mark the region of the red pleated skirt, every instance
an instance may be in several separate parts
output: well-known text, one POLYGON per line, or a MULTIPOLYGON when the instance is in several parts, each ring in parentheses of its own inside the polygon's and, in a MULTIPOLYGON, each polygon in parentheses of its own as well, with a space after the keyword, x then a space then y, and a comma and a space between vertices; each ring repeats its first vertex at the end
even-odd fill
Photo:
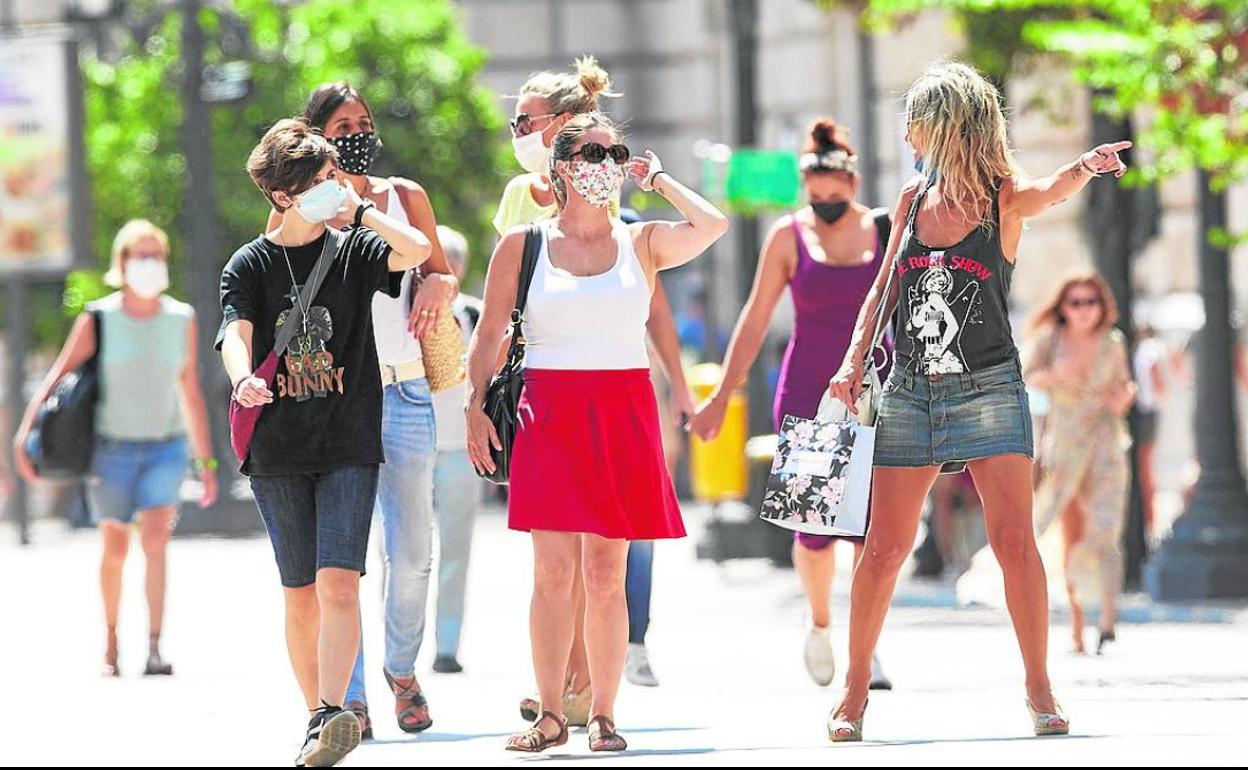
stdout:
POLYGON ((509 526, 513 529, 588 533, 611 539, 641 540, 675 538, 686 535, 675 491, 664 460, 656 398, 648 370, 591 371, 530 369, 525 372, 525 386, 520 405, 520 425, 514 443, 509 496, 509 526))

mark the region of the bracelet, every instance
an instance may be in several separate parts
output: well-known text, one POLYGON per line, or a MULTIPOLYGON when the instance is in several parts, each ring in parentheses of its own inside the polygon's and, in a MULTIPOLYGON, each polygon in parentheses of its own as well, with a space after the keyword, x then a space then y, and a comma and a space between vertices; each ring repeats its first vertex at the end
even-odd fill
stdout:
POLYGON ((358 228, 362 226, 362 220, 365 213, 368 209, 377 207, 372 201, 365 201, 356 211, 354 219, 354 227, 358 228))
POLYGON ((249 379, 251 378, 251 375, 248 375, 234 383, 232 387, 232 393, 231 395, 234 400, 238 400, 239 391, 240 387, 249 379))
POLYGON ((1082 167, 1088 174, 1094 178, 1098 177, 1102 174, 1096 171, 1088 166, 1086 163, 1085 157, 1081 155, 1079 162, 1082 167))
POLYGON ((648 181, 651 191, 659 192, 655 187, 658 177, 665 174, 671 176, 666 170, 661 169, 653 174, 648 181))
POLYGON ((200 472, 204 470, 216 470, 219 466, 219 464, 215 457, 210 456, 205 458, 193 458, 192 465, 195 471, 200 472))

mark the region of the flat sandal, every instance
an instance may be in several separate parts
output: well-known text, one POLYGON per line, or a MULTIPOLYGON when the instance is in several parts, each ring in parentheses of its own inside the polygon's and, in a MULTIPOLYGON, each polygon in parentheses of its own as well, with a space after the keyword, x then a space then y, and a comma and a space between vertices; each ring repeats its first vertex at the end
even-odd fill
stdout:
POLYGON ((531 727, 523 732, 511 736, 506 743, 506 750, 527 753, 540 753, 554 747, 565 745, 568 741, 568 727, 566 718, 544 710, 531 727), (546 719, 554 720, 559 726, 559 733, 553 737, 547 735, 539 729, 539 725, 546 719))
POLYGON ((627 749, 627 741, 617 732, 614 722, 610 719, 602 715, 593 717, 589 721, 589 734, 588 739, 590 752, 620 752, 627 749))

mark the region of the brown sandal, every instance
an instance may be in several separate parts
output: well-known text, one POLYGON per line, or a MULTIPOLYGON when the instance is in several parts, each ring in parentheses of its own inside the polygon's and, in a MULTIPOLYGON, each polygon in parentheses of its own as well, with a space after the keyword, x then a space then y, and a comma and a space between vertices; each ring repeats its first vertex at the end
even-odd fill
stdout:
POLYGON ((589 748, 591 752, 620 752, 627 749, 627 742, 616 730, 615 725, 612 720, 604 716, 596 716, 589 720, 589 748))
POLYGON ((568 740, 568 725, 566 719, 549 711, 544 711, 528 730, 511 736, 507 741, 506 750, 529 753, 539 753, 551 748, 565 745, 568 740), (541 722, 548 719, 555 721, 559 726, 559 733, 553 737, 547 735, 540 730, 539 726, 541 722))
POLYGON ((372 740, 374 736, 368 711, 367 704, 362 701, 348 701, 343 704, 343 709, 352 712, 356 717, 361 727, 361 740, 372 740))
POLYGON ((428 711, 428 701, 420 690, 416 679, 413 675, 410 685, 402 685, 388 672, 384 672, 386 681, 389 685, 396 700, 396 714, 398 725, 403 732, 412 733, 423 732, 432 726, 433 722, 428 711), (423 709, 423 720, 419 715, 423 709))

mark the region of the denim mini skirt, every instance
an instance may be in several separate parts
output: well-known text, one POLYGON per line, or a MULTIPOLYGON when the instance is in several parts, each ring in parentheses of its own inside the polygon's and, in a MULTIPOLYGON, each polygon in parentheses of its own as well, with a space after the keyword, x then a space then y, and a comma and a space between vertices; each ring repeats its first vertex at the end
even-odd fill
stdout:
POLYGON ((912 467, 941 466, 947 472, 958 472, 968 461, 1004 455, 1034 456, 1034 436, 1028 397, 1018 361, 1010 361, 972 373, 932 375, 904 371, 902 366, 894 366, 884 386, 876 426, 874 465, 878 467, 912 467))

